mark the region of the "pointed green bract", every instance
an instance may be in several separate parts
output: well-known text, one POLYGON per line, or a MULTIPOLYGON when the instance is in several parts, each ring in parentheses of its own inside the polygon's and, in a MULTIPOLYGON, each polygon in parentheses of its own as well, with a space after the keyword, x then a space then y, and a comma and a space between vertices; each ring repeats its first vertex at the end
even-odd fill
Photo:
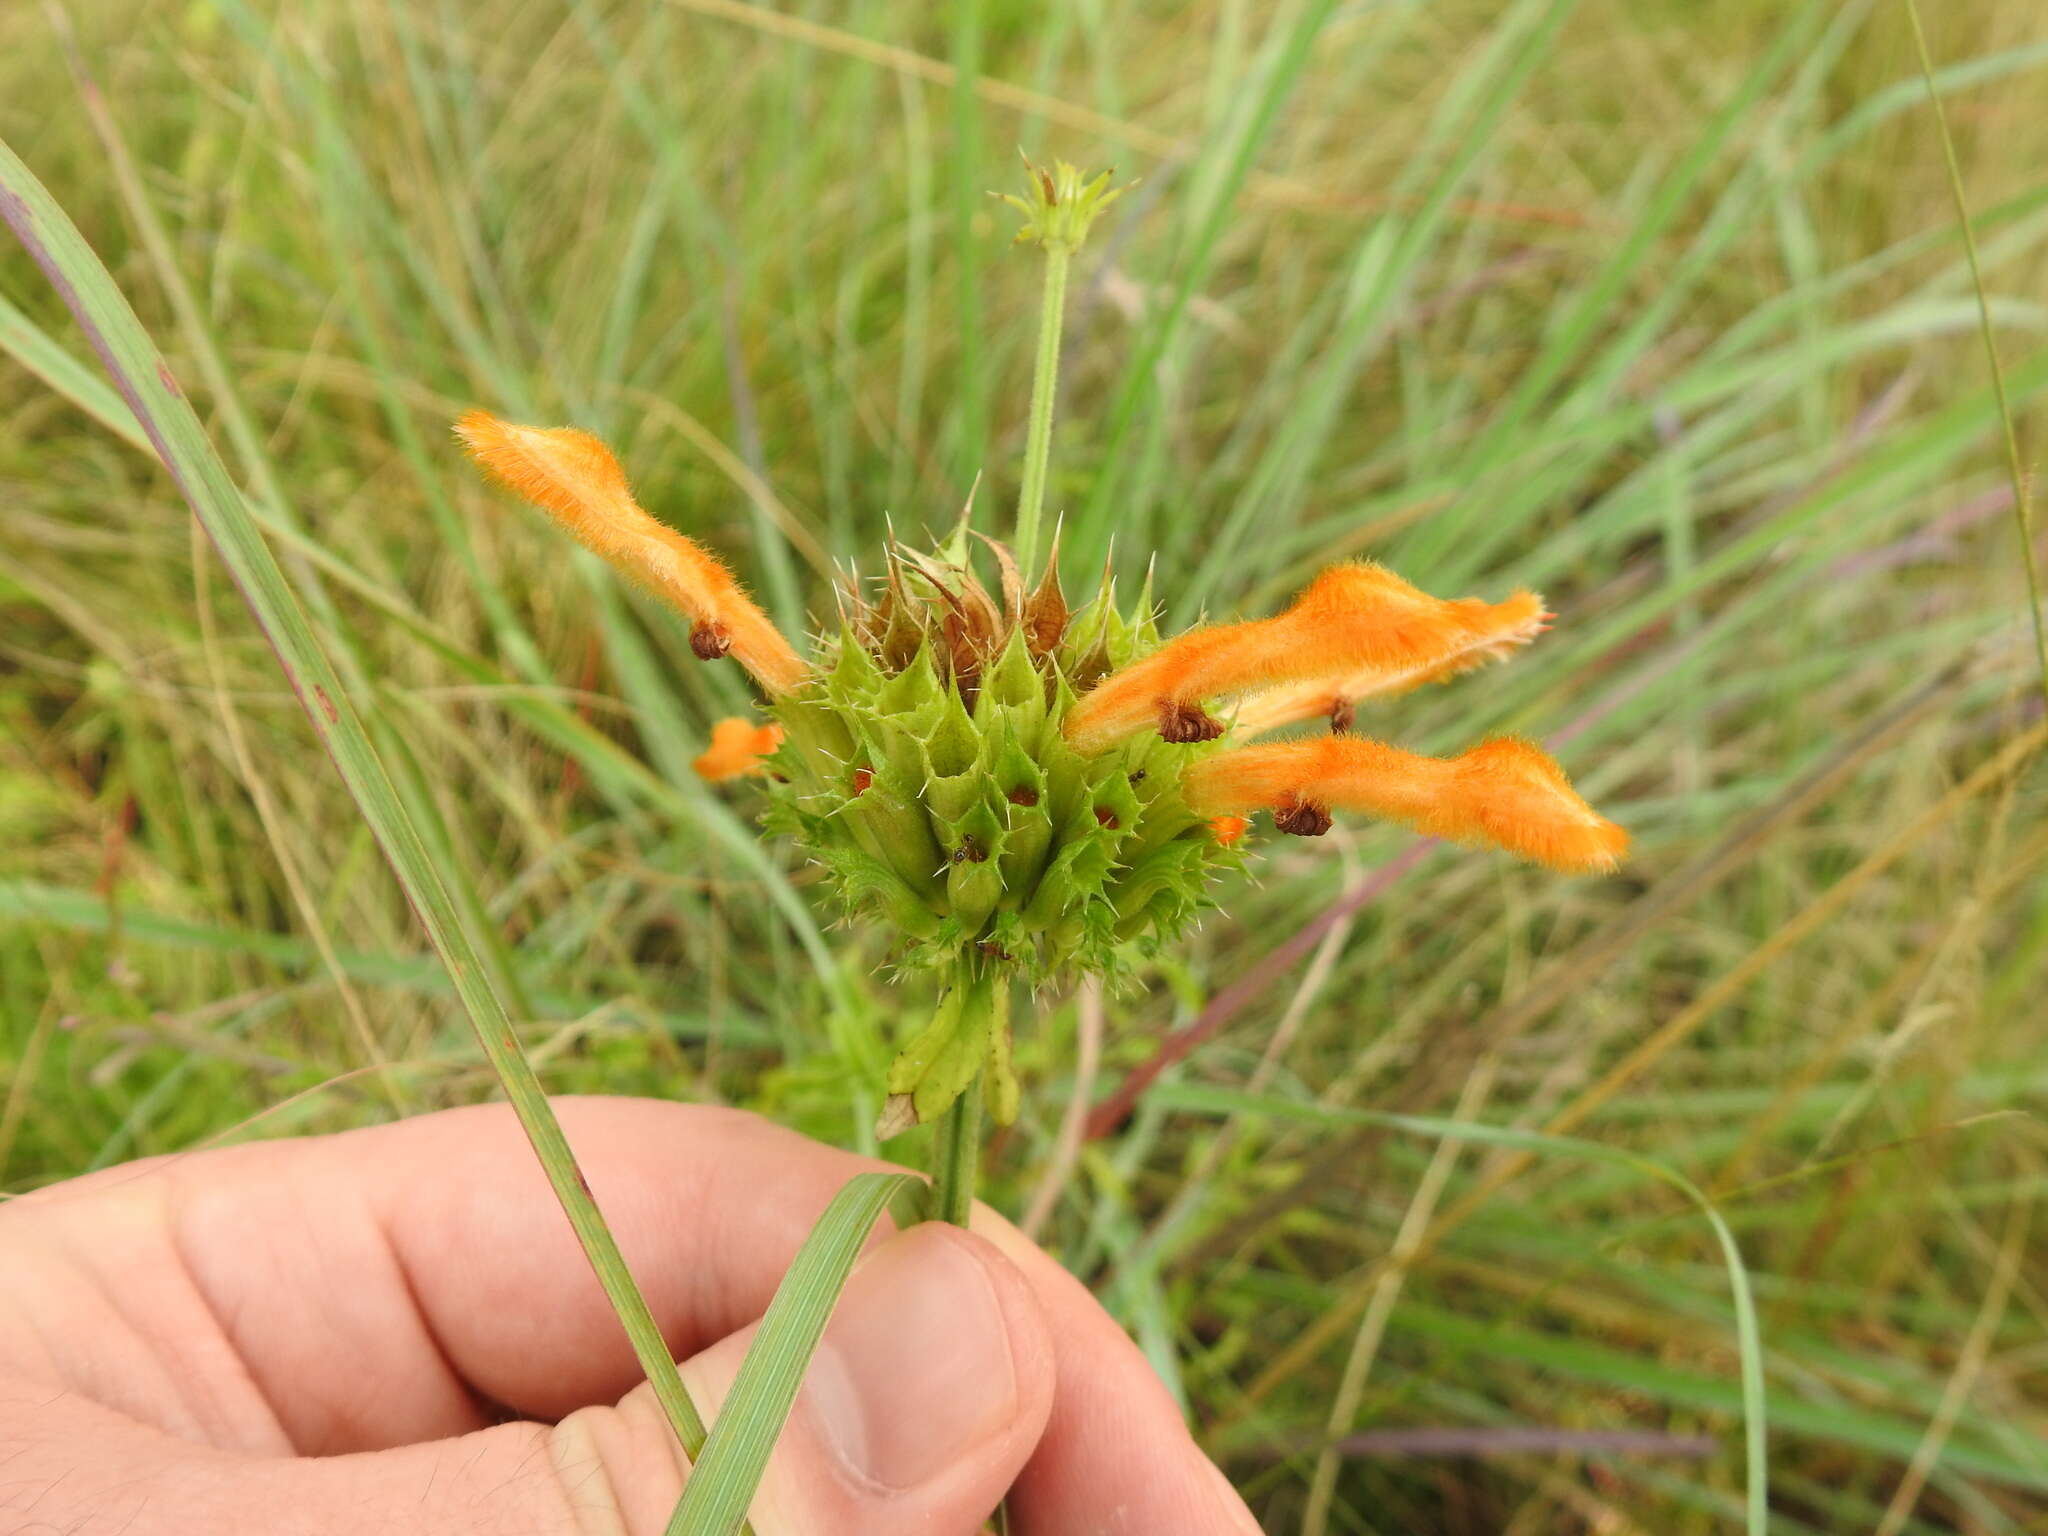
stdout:
POLYGON ((1009 1058, 1008 999, 1012 987, 1046 988, 1083 974, 1111 973, 1183 932, 1203 908, 1208 881, 1238 860, 1180 794, 1181 768, 1211 749, 1201 744, 1164 750, 1149 737, 1086 759, 1064 740, 1063 715, 1089 683, 1158 644, 1150 612, 1120 613, 1108 587, 1075 616, 1043 586, 1028 599, 1006 550, 994 549, 1005 576, 1000 607, 975 578, 964 539, 953 539, 939 555, 898 557, 873 605, 857 601, 808 687, 774 704, 786 741, 770 763, 768 825, 825 868, 846 914, 896 936, 895 962, 906 970, 933 972, 942 993, 931 1024, 908 1041, 889 1076, 895 1124, 935 1117, 986 1067, 989 1114, 1004 1124, 1016 1115, 1017 1089, 1009 1058))

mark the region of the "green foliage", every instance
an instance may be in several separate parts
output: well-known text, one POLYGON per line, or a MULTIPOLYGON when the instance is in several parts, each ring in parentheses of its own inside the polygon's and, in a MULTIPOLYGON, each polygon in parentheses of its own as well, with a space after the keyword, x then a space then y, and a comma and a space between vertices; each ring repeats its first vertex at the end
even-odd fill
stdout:
MULTIPOLYGON (((256 515, 333 654, 355 656, 447 829, 439 869, 485 911, 527 999, 517 1027, 550 1090, 622 1089, 743 1104, 868 1151, 892 1056, 933 1015, 938 977, 905 972, 834 908, 796 841, 759 838, 749 800, 698 785, 687 763, 745 693, 668 618, 475 489, 443 435, 466 404, 606 432, 651 508, 729 555, 790 628, 835 623, 831 568, 954 520, 978 472, 981 507, 1009 506, 1028 430, 1038 272, 986 190, 1011 176, 1013 145, 1140 178, 1074 257, 1058 440, 1044 495, 1068 582, 1153 568, 1170 621, 1267 613, 1328 558, 1372 553, 1434 591, 1540 587, 1562 622, 1513 667, 1403 704, 1401 743, 1429 751, 1543 723, 1579 785, 1638 838, 1623 878, 1563 883, 1439 852, 1340 912, 1406 845, 1369 830, 1256 859, 1173 957, 1121 951, 1133 980, 1099 1022, 1057 990, 1014 1010, 1020 1113, 986 1167, 995 1204, 1021 1212, 1051 1168, 1068 1100, 1100 1098, 1211 1008, 1197 1047, 1061 1177, 1041 1235, 1143 1341, 1269 1529, 1295 1529, 1380 1263, 1426 1188, 1431 1148, 1174 1095, 1222 1087, 1333 1115, 1386 1108, 1443 1117, 1490 1061, 1475 1123, 1523 1127, 1582 1110, 1577 1135, 1675 1167, 1715 1197, 1752 1270, 1770 1395, 1774 1532, 1876 1531, 1923 1446, 1931 1473, 1904 1530, 2017 1536, 2045 1518, 2039 1298, 2022 1284, 1974 1381, 1957 1374, 2009 1208, 2040 1198, 2038 1127, 2001 1111, 2039 1107, 2048 910, 2038 766, 1945 814, 1801 943, 1775 938, 1997 752, 2027 708, 2024 598, 1968 269, 1903 7, 1754 0, 1337 6, 978 4, 942 21, 881 0, 712 15, 682 0, 498 7, 389 0, 71 0, 139 177, 124 194, 36 5, 0 6, 0 128, 79 220, 211 424, 239 404, 274 478, 236 457, 256 515), (1984 660, 1701 881, 1688 872, 1888 710, 1970 654, 1984 660), (800 17, 969 70, 959 85, 775 20, 800 17), (166 229, 161 251, 138 241, 137 196, 166 229), (1583 1089, 1626 1065, 1625 1088, 1594 1106, 1583 1089), (1713 997, 1679 1039, 1643 1046, 1713 997)), ((10 1189, 220 1136, 333 1129, 390 1116, 347 999, 419 1108, 493 1092, 450 990, 260 642, 46 283, 0 253, 0 1151, 10 1189)), ((1480 1202, 1409 1268, 1345 1433, 1456 1426, 1480 1453, 1452 1464, 1357 1444, 1339 1459, 1329 1531, 1721 1534, 1741 1518, 1740 1397, 1724 1268, 1679 1199, 1613 1169, 1548 1158, 1480 1202), (1705 1457, 1487 1452, 1526 1427, 1708 1438, 1705 1457)), ((2041 442, 2048 269, 2048 48, 2029 0, 1921 6, 1971 206, 2024 457, 2041 442)), ((1483 1190, 1491 1155, 1468 1149, 1447 1170, 1437 1215, 1483 1190)))

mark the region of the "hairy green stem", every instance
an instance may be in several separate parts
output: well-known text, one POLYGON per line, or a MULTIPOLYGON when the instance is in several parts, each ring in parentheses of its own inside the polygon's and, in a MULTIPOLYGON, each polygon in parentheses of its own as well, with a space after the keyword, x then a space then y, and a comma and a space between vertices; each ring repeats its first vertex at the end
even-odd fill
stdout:
POLYGON ((933 1184, 932 1219, 967 1227, 975 1196, 983 1096, 982 1078, 979 1074, 958 1097, 939 1120, 933 1148, 933 1184))
POLYGON ((1072 248, 1059 240, 1046 243, 1046 267, 1026 452, 1014 540, 1020 567, 1029 577, 1036 558, 1050 450, 1065 299, 1072 248))

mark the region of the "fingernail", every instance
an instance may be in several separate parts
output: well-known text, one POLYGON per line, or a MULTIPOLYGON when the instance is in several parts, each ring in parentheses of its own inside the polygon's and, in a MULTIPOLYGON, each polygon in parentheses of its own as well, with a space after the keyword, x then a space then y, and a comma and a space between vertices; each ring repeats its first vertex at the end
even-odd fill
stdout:
POLYGON ((898 1236, 872 1254, 853 1275, 818 1350, 805 1388, 828 1441, 856 1480, 891 1492, 912 1489, 958 1463, 1014 1420, 1018 1410, 1017 1382, 1007 1324, 991 1278, 964 1235, 927 1223, 898 1236))

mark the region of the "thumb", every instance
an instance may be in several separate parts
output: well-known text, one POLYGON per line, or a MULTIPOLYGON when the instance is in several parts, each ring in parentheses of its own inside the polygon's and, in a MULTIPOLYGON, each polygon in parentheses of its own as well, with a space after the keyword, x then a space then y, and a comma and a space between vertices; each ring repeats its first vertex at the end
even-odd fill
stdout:
MULTIPOLYGON (((758 1536, 895 1536, 908 1531, 960 1536, 979 1531, 1036 1446, 1050 1409, 1055 1375, 1049 1328, 1023 1276, 987 1241, 956 1228, 927 1223, 887 1240, 855 1270, 834 1312, 752 1507, 758 1536)), ((643 1385, 615 1406, 582 1409, 553 1426, 510 1424, 454 1440, 295 1465, 296 1508, 328 1513, 305 1527, 322 1535, 385 1528, 370 1511, 387 1512, 421 1534, 662 1536, 687 1472, 650 1389, 643 1385)), ((700 1409, 711 1419, 735 1380, 756 1328, 750 1325, 682 1364, 682 1375, 700 1409)))

